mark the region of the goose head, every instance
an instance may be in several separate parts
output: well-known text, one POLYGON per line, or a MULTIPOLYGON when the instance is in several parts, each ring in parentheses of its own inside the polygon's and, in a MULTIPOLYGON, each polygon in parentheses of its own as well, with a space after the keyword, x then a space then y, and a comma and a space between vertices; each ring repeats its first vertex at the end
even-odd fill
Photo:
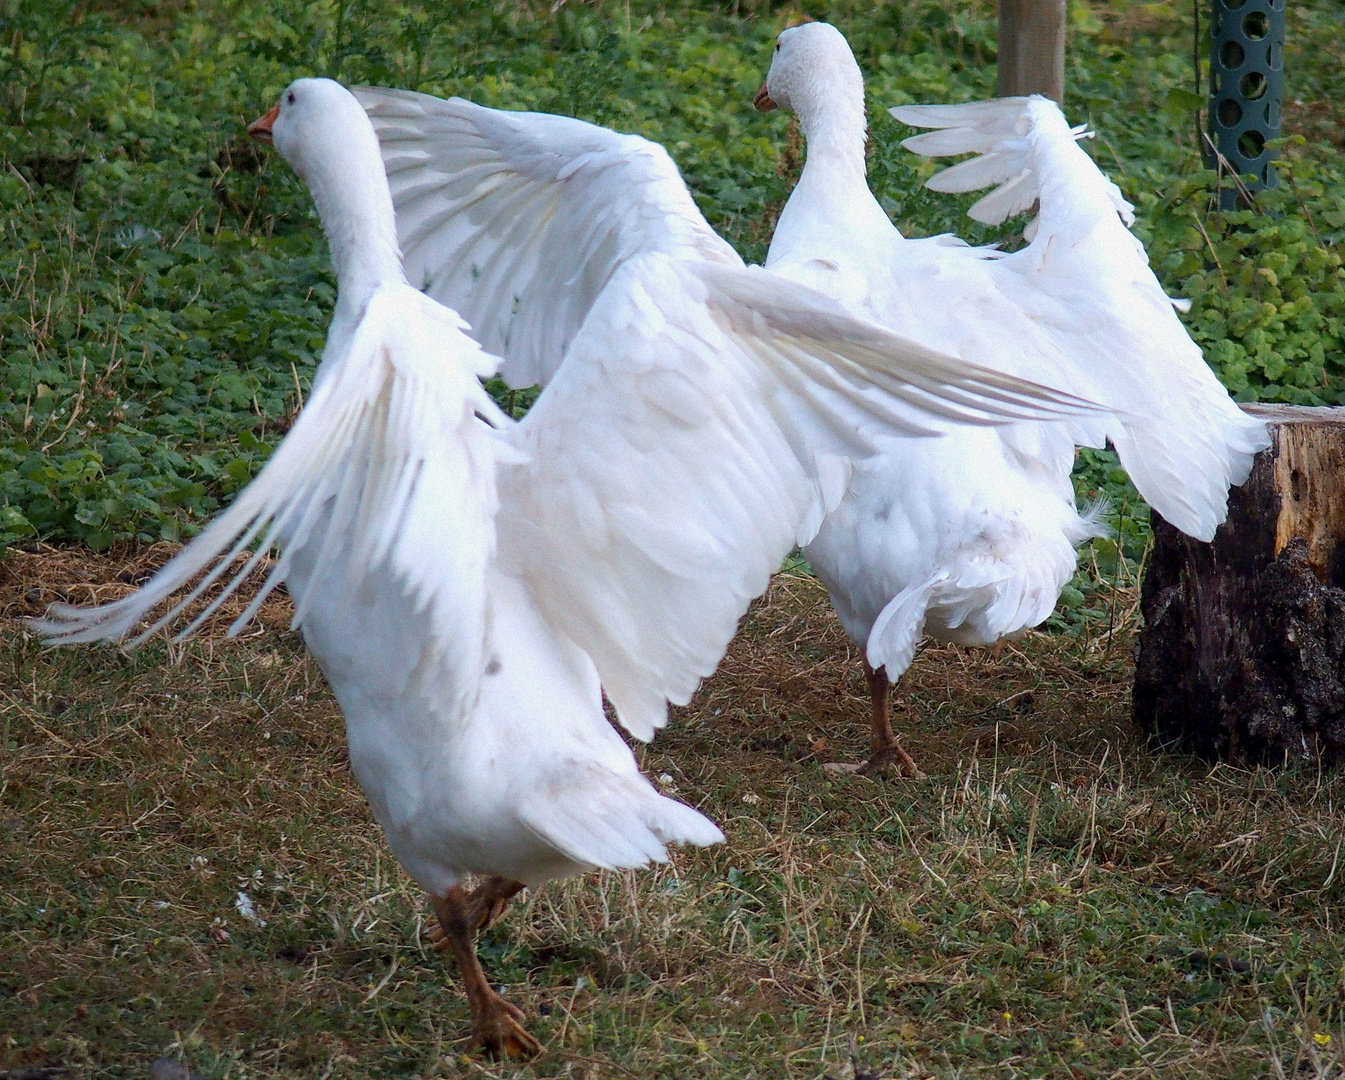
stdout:
POLYGON ((763 112, 778 108, 794 111, 810 138, 819 119, 837 114, 852 117, 857 114, 862 126, 864 106, 863 77, 846 39, 833 25, 820 22, 809 22, 785 29, 778 36, 768 76, 753 101, 757 109, 763 112))
POLYGON ((309 187, 330 248, 341 297, 361 304, 378 285, 403 280, 391 196, 375 132, 362 107, 350 92, 332 79, 305 78, 292 82, 274 107, 250 125, 247 132, 260 141, 271 143, 309 187))

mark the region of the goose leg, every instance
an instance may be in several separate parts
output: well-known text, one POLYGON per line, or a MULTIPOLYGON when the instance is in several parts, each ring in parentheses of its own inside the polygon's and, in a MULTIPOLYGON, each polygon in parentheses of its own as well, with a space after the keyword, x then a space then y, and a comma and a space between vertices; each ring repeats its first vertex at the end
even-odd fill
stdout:
POLYGON ((862 775, 885 775, 895 765, 899 771, 914 779, 924 779, 924 774, 900 744, 893 731, 890 718, 890 686, 885 668, 873 669, 865 660, 864 668, 871 698, 871 754, 868 762, 857 770, 862 775))
MULTIPOLYGON (((523 884, 497 875, 493 875, 486 878, 465 896, 468 912, 469 925, 474 934, 487 929, 498 921, 507 909, 509 900, 525 888, 523 884)), ((448 947, 440 944, 446 940, 446 935, 436 917, 426 928, 426 935, 436 948, 448 947)))
POLYGON ((483 881, 465 897, 469 908, 470 924, 473 932, 480 932, 495 924, 503 915, 513 897, 525 888, 523 884, 494 874, 483 881))
POLYGON ((481 912, 482 905, 473 901, 484 887, 498 881, 507 886, 517 884, 493 877, 469 896, 458 886, 451 887, 441 898, 435 895, 432 899, 442 936, 434 946, 439 949, 451 948, 458 963, 464 988, 472 1015, 472 1034, 474 1043, 495 1057, 532 1057, 542 1052, 542 1045, 521 1025, 524 1013, 493 990, 481 966, 474 947, 474 920, 490 915, 496 906, 493 902, 481 912))

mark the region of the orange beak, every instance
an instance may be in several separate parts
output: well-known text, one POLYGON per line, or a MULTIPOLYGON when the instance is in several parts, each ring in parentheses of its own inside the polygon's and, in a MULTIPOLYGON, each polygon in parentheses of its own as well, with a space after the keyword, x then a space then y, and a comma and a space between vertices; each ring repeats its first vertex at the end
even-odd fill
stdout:
POLYGON ((248 133, 257 140, 268 143, 272 143, 272 126, 277 118, 280 106, 278 102, 273 108, 264 115, 253 122, 247 129, 248 133))
POLYGON ((772 111, 778 107, 775 101, 770 97, 767 85, 764 81, 753 100, 754 107, 759 111, 764 112, 772 111))

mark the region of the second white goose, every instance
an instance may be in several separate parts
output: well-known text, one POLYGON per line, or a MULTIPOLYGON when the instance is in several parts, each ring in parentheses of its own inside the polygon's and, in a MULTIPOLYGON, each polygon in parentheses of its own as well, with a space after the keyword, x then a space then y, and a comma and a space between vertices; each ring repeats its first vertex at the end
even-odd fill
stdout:
POLYGON ((865 112, 862 74, 842 33, 823 22, 783 30, 756 107, 793 109, 807 142, 807 164, 776 225, 766 268, 836 298, 850 311, 949 353, 1071 391, 1109 407, 1110 415, 955 432, 940 440, 887 442, 883 453, 857 465, 843 500, 805 550, 850 636, 864 650, 872 700, 872 749, 866 770, 899 766, 918 772, 889 725, 889 686, 911 663, 922 634, 965 644, 990 644, 1045 620, 1075 568, 1077 545, 1103 531, 1095 514, 1078 514, 1070 478, 1075 446, 1113 443, 1142 496, 1175 527, 1206 540, 1225 517, 1228 487, 1246 479, 1255 453, 1267 444, 1264 425, 1237 409, 1184 329, 1128 226, 1133 210, 1084 152, 1055 104, 1039 97, 892 109, 893 115, 912 125, 943 129, 905 142, 920 154, 981 154, 934 177, 927 186, 946 192, 1001 185, 970 211, 976 219, 994 224, 1040 203, 1022 249, 1008 255, 942 235, 918 241, 903 238, 868 189, 865 170, 865 112))

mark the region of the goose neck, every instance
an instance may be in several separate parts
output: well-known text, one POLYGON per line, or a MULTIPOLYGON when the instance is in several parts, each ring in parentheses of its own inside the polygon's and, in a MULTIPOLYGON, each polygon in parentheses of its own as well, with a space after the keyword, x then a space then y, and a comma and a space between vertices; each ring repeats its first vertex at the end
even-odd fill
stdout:
POLYGON ((374 291, 383 285, 404 281, 392 202, 381 160, 370 162, 351 162, 341 168, 308 178, 313 197, 328 245, 337 279, 339 303, 344 306, 355 304, 362 308, 374 291))
POLYGON ((864 183, 866 172, 865 160, 866 124, 863 101, 854 102, 839 97, 816 102, 810 109, 799 111, 799 122, 806 140, 807 154, 805 169, 828 176, 857 178, 864 183))
POLYGON ((881 260, 898 233, 868 187, 864 154, 865 133, 862 89, 849 107, 843 99, 817 111, 797 110, 807 141, 807 158, 797 185, 780 215, 767 257, 767 267, 778 267, 792 262, 824 259, 849 267, 870 257, 881 260))
POLYGON ((801 96, 803 101, 796 102, 796 111, 808 149, 807 165, 820 172, 847 173, 863 178, 865 167, 863 163, 863 147, 866 137, 866 123, 863 108, 863 83, 854 70, 854 79, 829 79, 812 83, 801 96), (846 82, 854 82, 855 86, 847 86, 846 82))
POLYGON ((798 183, 790 198, 782 223, 800 214, 808 221, 824 220, 855 243, 875 229, 879 235, 887 233, 890 224, 876 202, 868 186, 864 150, 866 137, 862 96, 855 101, 839 98, 830 99, 821 109, 799 114, 807 143, 807 157, 798 183))

